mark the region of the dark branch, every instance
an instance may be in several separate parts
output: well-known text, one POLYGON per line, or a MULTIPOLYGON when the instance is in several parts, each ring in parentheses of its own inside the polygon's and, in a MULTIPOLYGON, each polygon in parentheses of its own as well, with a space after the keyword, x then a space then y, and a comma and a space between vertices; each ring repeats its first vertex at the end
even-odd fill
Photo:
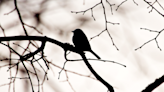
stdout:
POLYGON ((83 59, 85 63, 94 76, 102 83, 107 87, 110 92, 114 92, 114 90, 112 86, 99 76, 92 67, 89 63, 86 57, 85 58, 85 54, 83 52, 79 52, 79 53, 83 59))
POLYGON ((132 1, 135 3, 138 7, 138 5, 135 1, 135 0, 132 1))
MULTIPOLYGON (((149 5, 151 5, 149 6, 153 8, 151 9, 153 9, 163 17, 164 17, 164 15, 160 12, 152 5, 150 4, 151 3, 145 0, 144 1, 149 5)), ((161 9, 164 9, 161 5, 159 5, 163 8, 161 9)))
POLYGON ((24 31, 26 35, 27 37, 28 35, 28 34, 24 26, 24 23, 22 19, 21 15, 17 6, 17 0, 14 0, 15 8, 17 12, 21 23, 24 31))
POLYGON ((35 40, 42 41, 42 46, 35 51, 35 52, 27 54, 24 56, 19 56, 22 58, 20 59, 23 65, 27 72, 28 76, 29 77, 32 88, 32 91, 34 91, 33 89, 33 85, 30 77, 29 72, 26 67, 24 63, 22 62, 26 59, 27 59, 35 54, 36 54, 41 50, 43 50, 47 41, 55 44, 60 46, 61 47, 66 51, 69 51, 67 50, 80 54, 84 61, 87 66, 96 78, 106 86, 110 92, 114 92, 114 91, 113 87, 100 77, 94 70, 87 60, 83 52, 81 52, 75 48, 75 47, 71 45, 66 43, 62 43, 56 40, 49 38, 45 36, 46 37, 36 36, 14 36, 12 37, 0 37, 1 42, 4 41, 8 41, 21 40, 19 39, 24 40, 35 40))
POLYGON ((164 74, 161 78, 157 79, 152 83, 145 88, 142 92, 151 92, 164 82, 164 74))

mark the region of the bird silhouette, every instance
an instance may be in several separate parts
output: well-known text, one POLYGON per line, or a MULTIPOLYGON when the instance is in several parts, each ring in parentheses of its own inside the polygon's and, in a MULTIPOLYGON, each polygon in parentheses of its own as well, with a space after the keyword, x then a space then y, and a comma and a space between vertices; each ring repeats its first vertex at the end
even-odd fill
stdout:
POLYGON ((94 52, 92 51, 94 50, 92 50, 88 40, 86 36, 82 30, 80 29, 74 29, 76 30, 72 31, 74 34, 72 38, 73 44, 74 42, 75 48, 79 49, 77 50, 85 51, 89 51, 90 52, 99 59, 102 59, 94 52))

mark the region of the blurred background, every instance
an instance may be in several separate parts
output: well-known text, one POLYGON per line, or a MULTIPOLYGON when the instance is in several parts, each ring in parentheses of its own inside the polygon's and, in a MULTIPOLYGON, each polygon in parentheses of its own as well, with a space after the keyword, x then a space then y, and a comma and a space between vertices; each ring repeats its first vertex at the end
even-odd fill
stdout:
MULTIPOLYGON (((163 43, 164 35, 162 31, 156 39, 149 42, 148 41, 155 38, 159 33, 153 31, 161 31, 164 27, 164 18, 156 11, 150 7, 147 3, 142 0, 107 0, 102 0, 104 3, 100 3, 101 0, 17 0, 17 5, 29 36, 46 36, 62 42, 72 44, 72 31, 78 28, 82 29, 90 41, 91 46, 94 52, 95 52, 100 56, 102 60, 111 60, 127 66, 125 67, 118 64, 110 62, 105 62, 97 60, 90 60, 90 63, 95 70, 100 76, 114 87, 115 92, 140 92, 151 83, 155 81, 155 79, 160 78, 164 73, 164 56, 164 41, 163 43), (111 34, 112 41, 108 33, 108 32, 111 34), (143 45, 145 45, 141 48, 138 48, 143 45), (106 23, 107 21, 111 23, 106 23), (79 12, 84 11, 86 12, 79 12)), ((39 90, 41 92, 49 91, 50 92, 107 92, 107 88, 101 83, 95 79, 83 61, 76 61, 72 62, 68 61, 65 65, 64 69, 61 73, 61 71, 65 62, 64 51, 61 47, 51 43, 47 43, 44 50, 44 54, 49 62, 49 71, 46 67, 43 60, 37 61, 42 65, 42 69, 37 63, 33 63, 36 67, 40 85, 39 90), (44 68, 47 73, 48 80, 45 76, 44 68)), ((9 69, 9 60, 4 60, 10 57, 11 51, 5 46, 0 43, 0 90, 4 92, 31 92, 31 86, 28 79, 20 79, 28 76, 22 64, 19 64, 19 68, 15 67, 9 69), (16 72, 18 72, 16 77, 16 72)), ((15 9, 14 0, 0 0, 0 37, 9 36, 25 35, 24 31, 17 13, 15 9)), ((21 54, 28 45, 28 41, 10 41, 10 46, 21 54)), ((164 0, 148 0, 160 13, 164 12, 164 0)), ((38 82, 36 76, 31 75, 33 83, 34 89, 37 92, 38 90, 38 82)), ((71 52, 68 56, 69 59, 82 59, 78 54, 71 52)), ((15 63, 18 62, 19 57, 12 53, 11 63, 15 63)), ((164 92, 164 85, 162 84, 152 92, 164 92)), ((97 59, 90 52, 86 52, 86 57, 88 58, 97 59)), ((27 68, 31 71, 33 71, 31 65, 27 62, 27 68)), ((32 46, 29 46, 29 50, 34 51, 37 49, 32 46)), ((35 43, 38 47, 42 44, 36 41, 35 43)))

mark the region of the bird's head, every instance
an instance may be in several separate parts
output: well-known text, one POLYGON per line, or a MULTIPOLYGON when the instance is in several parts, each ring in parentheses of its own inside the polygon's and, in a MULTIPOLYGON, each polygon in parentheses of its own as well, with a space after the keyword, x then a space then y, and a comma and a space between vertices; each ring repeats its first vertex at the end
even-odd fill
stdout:
POLYGON ((83 33, 81 29, 74 29, 76 30, 72 31, 74 33, 83 33))

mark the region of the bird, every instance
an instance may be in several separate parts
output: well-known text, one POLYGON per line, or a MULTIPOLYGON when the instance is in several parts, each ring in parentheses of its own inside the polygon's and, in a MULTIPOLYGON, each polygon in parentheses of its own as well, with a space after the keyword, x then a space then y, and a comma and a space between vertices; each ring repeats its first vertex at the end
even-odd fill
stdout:
POLYGON ((101 59, 91 48, 90 44, 87 38, 87 37, 81 29, 75 29, 73 32, 72 30, 73 34, 72 40, 74 45, 76 49, 83 51, 88 51, 92 53, 93 55, 99 59, 101 59))

